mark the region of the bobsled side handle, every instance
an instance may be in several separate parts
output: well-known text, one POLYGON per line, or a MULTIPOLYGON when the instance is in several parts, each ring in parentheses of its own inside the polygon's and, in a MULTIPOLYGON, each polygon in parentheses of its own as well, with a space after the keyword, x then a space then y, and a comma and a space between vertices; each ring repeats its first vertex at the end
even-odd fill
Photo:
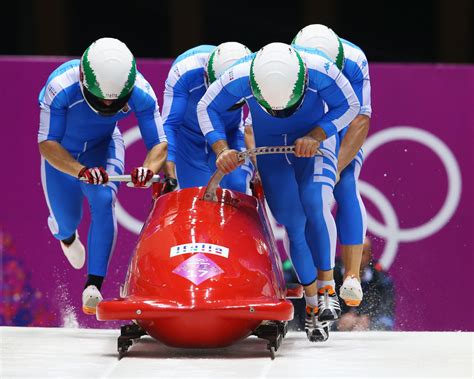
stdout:
POLYGON ((219 186, 220 181, 221 181, 225 174, 221 171, 220 170, 216 170, 214 174, 212 176, 207 186, 204 196, 204 200, 217 202, 217 198, 216 191, 219 186))

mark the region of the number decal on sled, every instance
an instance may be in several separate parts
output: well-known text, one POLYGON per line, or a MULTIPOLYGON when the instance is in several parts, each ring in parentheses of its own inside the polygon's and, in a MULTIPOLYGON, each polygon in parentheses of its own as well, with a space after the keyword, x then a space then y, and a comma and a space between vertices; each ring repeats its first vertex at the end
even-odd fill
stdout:
POLYGON ((203 282, 224 272, 219 266, 210 259, 203 254, 199 253, 194 255, 176 267, 172 272, 183 277, 198 285, 203 282))

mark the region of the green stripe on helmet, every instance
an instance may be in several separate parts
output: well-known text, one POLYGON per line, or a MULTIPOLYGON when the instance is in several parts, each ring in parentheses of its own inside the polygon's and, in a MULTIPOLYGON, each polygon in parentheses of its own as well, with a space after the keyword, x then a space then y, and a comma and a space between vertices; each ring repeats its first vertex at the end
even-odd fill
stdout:
POLYGON ((124 87, 119 95, 119 99, 124 97, 128 95, 134 87, 136 79, 136 63, 134 58, 132 58, 132 63, 127 80, 124 87))
POLYGON ((98 97, 103 99, 104 95, 98 83, 97 78, 93 69, 92 68, 88 57, 90 46, 89 46, 84 53, 81 61, 82 65, 82 68, 84 76, 85 86, 89 92, 98 97))
POLYGON ((298 60, 299 68, 296 81, 293 88, 292 94, 289 101, 286 106, 286 109, 296 104, 300 100, 303 95, 304 91, 306 76, 306 68, 302 59, 299 53, 295 49, 294 51, 296 54, 298 60))
POLYGON ((344 66, 344 50, 343 45, 339 37, 337 37, 338 43, 338 53, 336 57, 335 63, 338 68, 338 69, 342 71, 344 66))
POLYGON ((255 79, 254 70, 254 64, 257 54, 253 59, 251 64, 250 71, 250 84, 252 92, 258 103, 262 106, 268 110, 272 109, 270 105, 268 103, 263 97, 260 89, 255 79))
POLYGON ((206 68, 209 81, 209 84, 211 84, 217 79, 216 74, 214 68, 214 63, 215 55, 217 51, 218 48, 215 48, 211 54, 209 58, 208 63, 206 68))

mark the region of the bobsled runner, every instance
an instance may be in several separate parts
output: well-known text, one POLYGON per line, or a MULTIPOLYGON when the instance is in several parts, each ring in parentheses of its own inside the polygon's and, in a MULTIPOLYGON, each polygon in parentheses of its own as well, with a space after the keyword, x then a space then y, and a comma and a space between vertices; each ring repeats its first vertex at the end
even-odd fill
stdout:
MULTIPOLYGON (((217 187, 224 174, 217 170, 206 187, 180 189, 161 196, 159 183, 153 183, 153 206, 139 236, 119 299, 105 300, 97 305, 97 320, 132 320, 131 324, 123 326, 118 341, 119 359, 125 354, 134 341, 144 335, 149 335, 169 346, 192 348, 212 348, 228 346, 252 334, 268 341, 267 347, 273 359, 287 331, 287 322, 293 318, 293 304, 287 299, 302 297, 303 289, 300 285, 287 286, 284 279, 282 265, 265 207, 263 189, 260 183, 254 183, 253 196, 217 187)), ((259 148, 240 153, 239 159, 243 159, 250 154, 291 153, 293 147, 259 148)))

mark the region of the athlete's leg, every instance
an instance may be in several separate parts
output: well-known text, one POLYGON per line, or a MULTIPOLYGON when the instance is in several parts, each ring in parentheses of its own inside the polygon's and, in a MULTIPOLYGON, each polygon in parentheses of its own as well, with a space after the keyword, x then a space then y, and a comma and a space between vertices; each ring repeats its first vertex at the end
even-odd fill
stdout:
POLYGON ((69 238, 74 235, 79 225, 82 215, 82 209, 83 195, 81 189, 79 180, 52 167, 47 161, 42 158, 41 163, 41 178, 46 201, 49 209, 48 225, 53 236, 59 240, 64 240, 69 238))
MULTIPOLYGON (((97 304, 102 300, 102 296, 100 292, 103 281, 106 275, 107 269, 115 244, 117 236, 117 224, 115 215, 116 183, 108 185, 100 186, 83 184, 83 192, 88 200, 91 217, 88 236, 88 274, 82 297, 83 310, 85 314, 95 315, 97 304)), ((113 174, 121 174, 122 172, 114 170, 113 174)))
MULTIPOLYGON (((91 215, 91 224, 89 229, 88 242, 89 257, 88 266, 89 281, 96 286, 100 289, 102 283, 100 278, 105 277, 109 260, 114 247, 117 235, 117 224, 115 214, 115 201, 118 188, 117 183, 111 182, 104 186, 99 186, 86 184, 82 183, 82 189, 84 194, 88 199, 91 215), (97 282, 94 281, 94 277, 99 277, 97 282)), ((80 161, 87 166, 105 166, 109 175, 118 175, 123 174, 124 166, 124 149, 123 140, 118 130, 108 144, 87 152, 81 157, 80 161)))
POLYGON ((50 214, 48 218, 48 224, 53 236, 59 240, 61 248, 65 256, 73 268, 77 269, 81 269, 85 262, 85 249, 78 237, 77 231, 82 215, 82 211, 83 195, 80 188, 80 183, 78 179, 57 170, 49 164, 46 160, 42 159, 41 168, 41 174, 43 187, 50 214))
POLYGON ((342 253, 345 270, 344 279, 348 276, 353 276, 360 280, 360 266, 362 255, 363 243, 366 232, 366 210, 360 195, 358 185, 358 179, 361 167, 361 158, 358 156, 342 171, 339 182, 335 185, 334 195, 338 205, 336 217, 336 222, 342 253))
POLYGON ((336 231, 336 225, 330 209, 331 203, 333 199, 332 190, 334 185, 337 162, 336 156, 333 149, 326 148, 324 145, 320 148, 325 156, 316 156, 312 158, 292 158, 294 165, 296 178, 299 186, 299 194, 307 220, 305 232, 307 240, 313 256, 315 264, 318 270, 318 280, 333 280, 332 270, 335 263, 336 231))
POLYGON ((299 280, 305 287, 305 293, 309 296, 314 296, 316 292, 315 280, 316 278, 316 272, 314 264, 305 236, 305 231, 306 217, 299 198, 297 185, 292 167, 287 160, 287 157, 283 155, 258 156, 258 161, 259 171, 269 207, 277 222, 285 226, 290 243, 290 253, 291 259, 299 280))
POLYGON ((335 289, 333 271, 335 258, 336 236, 336 226, 330 208, 333 197, 332 193, 336 174, 337 161, 335 151, 338 143, 335 136, 320 147, 324 155, 311 158, 293 158, 296 178, 299 186, 299 194, 303 208, 307 218, 305 233, 306 239, 311 250, 318 273, 318 305, 319 309, 318 320, 323 321, 329 321, 337 319, 340 313, 340 309, 335 289))
POLYGON ((89 253, 88 262, 88 274, 101 277, 105 277, 109 260, 114 247, 117 235, 117 224, 115 214, 115 206, 116 192, 109 186, 100 186, 84 185, 84 193, 88 199, 91 213, 91 223, 88 236, 88 249, 89 253))
POLYGON ((360 151, 356 158, 342 171, 340 179, 335 188, 334 192, 338 205, 336 220, 345 270, 343 283, 340 289, 340 295, 344 300, 348 306, 358 306, 362 300, 363 294, 360 282, 360 269, 363 247, 363 243, 366 232, 366 211, 359 192, 358 185, 358 179, 362 163, 362 155, 360 151))

